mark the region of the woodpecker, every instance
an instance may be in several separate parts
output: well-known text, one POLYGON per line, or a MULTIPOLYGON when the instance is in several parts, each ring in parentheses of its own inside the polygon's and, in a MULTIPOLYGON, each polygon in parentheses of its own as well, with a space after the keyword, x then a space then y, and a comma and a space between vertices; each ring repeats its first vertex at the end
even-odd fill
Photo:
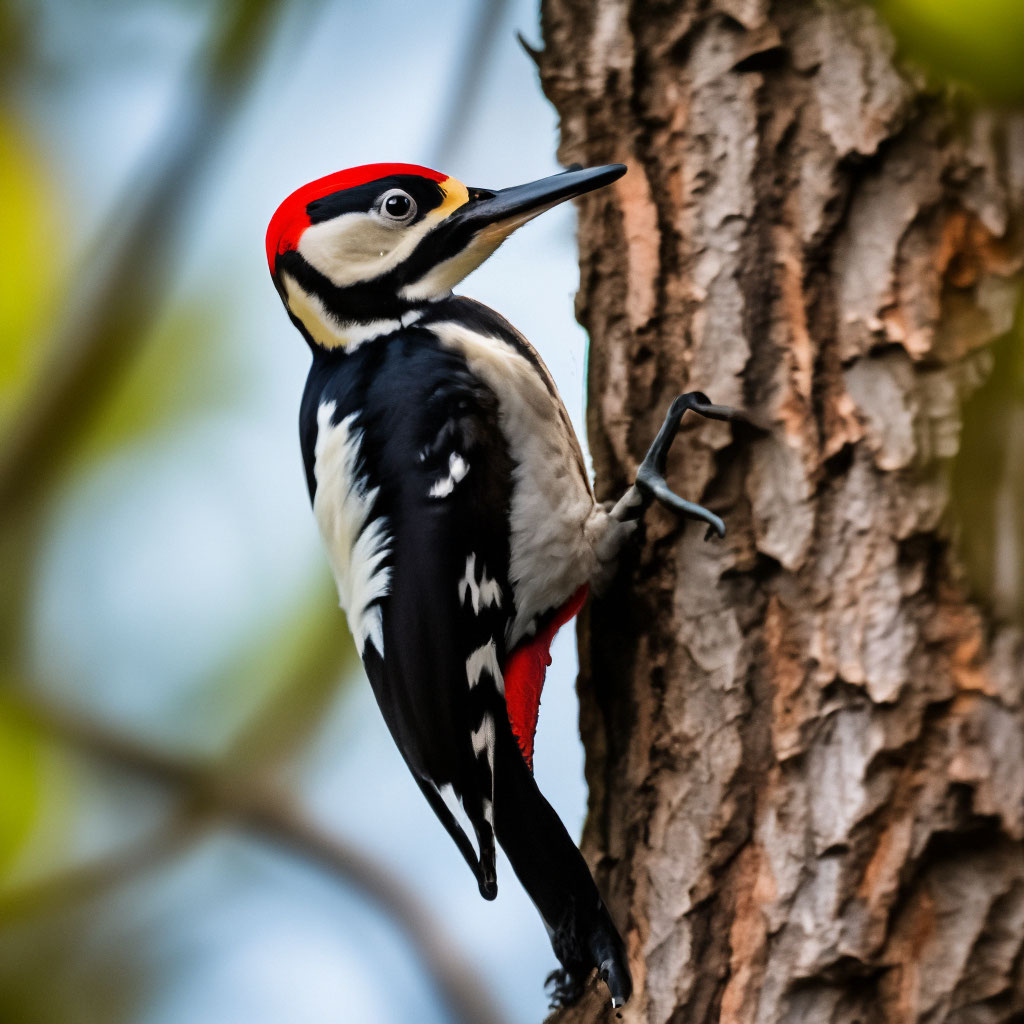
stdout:
POLYGON ((451 290, 519 227, 559 203, 613 182, 626 172, 622 165, 572 169, 525 185, 494 191, 473 187, 424 166, 382 163, 355 167, 315 180, 292 193, 272 215, 265 242, 270 273, 291 320, 311 348, 312 362, 300 410, 300 439, 309 493, 343 608, 383 717, 419 788, 473 871, 484 899, 496 897, 495 839, 543 918, 561 968, 550 978, 555 1002, 573 1002, 595 968, 617 1007, 631 997, 632 985, 626 949, 576 845, 534 781, 532 745, 552 637, 579 610, 590 588, 608 584, 623 546, 653 499, 724 534, 719 516, 672 493, 664 479, 665 461, 685 410, 723 420, 735 415, 696 392, 677 397, 632 486, 612 507, 596 502, 579 443, 549 372, 531 344, 497 312, 451 290))

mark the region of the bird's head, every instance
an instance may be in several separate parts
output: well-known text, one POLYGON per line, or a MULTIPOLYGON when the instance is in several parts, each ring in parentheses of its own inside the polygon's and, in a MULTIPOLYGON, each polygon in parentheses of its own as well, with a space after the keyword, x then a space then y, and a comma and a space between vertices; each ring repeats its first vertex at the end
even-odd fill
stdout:
POLYGON ((557 204, 616 180, 626 171, 622 164, 571 170, 524 185, 494 191, 469 187, 439 172, 411 164, 369 164, 327 175, 296 190, 278 207, 267 230, 266 250, 270 273, 293 320, 313 343, 329 348, 341 347, 405 316, 426 303, 446 297, 457 283, 483 262, 518 227, 557 204))

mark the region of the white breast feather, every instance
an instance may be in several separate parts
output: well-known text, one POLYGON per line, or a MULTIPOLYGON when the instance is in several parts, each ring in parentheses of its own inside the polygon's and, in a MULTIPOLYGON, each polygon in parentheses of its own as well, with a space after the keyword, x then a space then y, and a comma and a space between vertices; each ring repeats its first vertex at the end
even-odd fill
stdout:
POLYGON ((321 404, 317 412, 318 432, 315 447, 315 473, 317 486, 313 507, 338 588, 340 605, 346 613, 351 631, 362 654, 368 641, 383 655, 381 608, 368 606, 389 592, 390 570, 383 563, 391 549, 386 520, 382 516, 370 521, 379 488, 368 489, 366 480, 357 474, 362 433, 353 427, 354 413, 335 425, 331 422, 336 406, 333 401, 321 404))
POLYGON ((429 325, 442 343, 463 353, 472 372, 486 383, 498 398, 500 426, 514 460, 511 523, 510 579, 516 601, 516 617, 508 635, 511 646, 530 631, 535 618, 549 609, 563 605, 580 586, 596 577, 601 567, 593 546, 607 523, 607 514, 595 502, 589 484, 578 469, 579 447, 558 399, 553 397, 536 368, 517 350, 502 340, 480 335, 456 321, 429 325))

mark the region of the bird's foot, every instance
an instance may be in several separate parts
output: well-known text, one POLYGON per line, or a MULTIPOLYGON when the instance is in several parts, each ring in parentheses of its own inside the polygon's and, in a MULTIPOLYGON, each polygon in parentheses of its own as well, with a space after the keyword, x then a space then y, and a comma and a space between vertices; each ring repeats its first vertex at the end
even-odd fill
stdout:
POLYGON ((617 958, 612 957, 602 962, 598 969, 598 975, 605 984, 610 994, 612 1007, 617 1009, 623 1006, 628 1000, 632 992, 632 980, 625 965, 617 958))
POLYGON ((549 999, 549 1007, 553 1010, 571 1006, 578 1002, 582 996, 585 986, 585 979, 586 975, 563 968, 559 968, 551 972, 546 979, 545 984, 549 999))
MULTIPOLYGON (((586 980, 590 972, 575 973, 563 968, 550 973, 546 980, 546 986, 549 996, 550 1008, 554 1010, 571 1006, 577 1003, 582 997, 586 987, 586 980)), ((617 958, 609 958, 600 964, 597 970, 599 979, 605 984, 608 989, 613 1009, 620 1009, 628 1000, 632 992, 632 981, 627 968, 617 958)))
POLYGON ((679 396, 674 401, 659 432, 639 467, 634 485, 615 508, 628 501, 641 512, 656 499, 668 508, 686 517, 702 521, 708 524, 706 539, 716 534, 720 537, 725 536, 725 525, 721 518, 706 508, 683 498, 670 489, 664 476, 669 451, 679 429, 682 417, 689 410, 707 418, 728 421, 746 419, 740 411, 729 407, 714 405, 703 392, 691 392, 679 396))
POLYGON ((551 973, 546 982, 552 1009, 572 1005, 579 1001, 595 971, 608 990, 613 1009, 624 1005, 632 995, 633 984, 624 944, 602 901, 598 896, 596 907, 591 908, 592 915, 580 920, 573 909, 561 927, 555 929, 551 941, 562 968, 551 973))

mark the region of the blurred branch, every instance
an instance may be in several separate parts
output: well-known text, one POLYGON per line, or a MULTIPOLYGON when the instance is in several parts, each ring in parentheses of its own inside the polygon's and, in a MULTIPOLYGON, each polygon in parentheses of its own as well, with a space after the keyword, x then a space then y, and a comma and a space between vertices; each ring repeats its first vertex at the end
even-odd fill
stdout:
POLYGON ((28 725, 41 732, 58 737, 76 749, 94 755, 107 762, 166 787, 185 789, 194 787, 198 780, 211 772, 213 763, 180 756, 129 736, 68 709, 57 701, 9 684, 2 689, 5 707, 20 714, 28 725))
MULTIPOLYGON (((224 821, 241 827, 258 838, 272 841, 328 872, 380 907, 403 931, 432 978, 453 1019, 462 1024, 501 1024, 504 1018, 453 941, 415 897, 399 880, 351 842, 327 833, 295 807, 288 795, 261 781, 262 776, 242 778, 230 758, 206 761, 173 755, 72 712, 41 696, 9 689, 4 697, 38 729, 56 736, 80 752, 169 789, 178 795, 185 818, 198 826, 224 821)), ((87 895, 118 881, 118 868, 136 870, 165 853, 160 841, 181 842, 197 834, 178 822, 118 857, 0 897, 0 919, 5 911, 24 914, 30 907, 53 906, 64 894, 87 895)))
MULTIPOLYGON (((256 656, 265 660, 284 650, 287 656, 275 674, 277 681, 272 691, 229 744, 226 759, 238 768, 258 771, 266 775, 294 755, 321 725, 345 680, 351 679, 357 660, 355 649, 338 608, 335 588, 324 579, 325 585, 312 587, 309 599, 301 602, 282 629, 268 637, 267 649, 257 649, 256 656)), ((231 675, 236 678, 252 679, 254 672, 239 665, 231 675)))
POLYGON ((433 917, 410 891, 375 861, 346 841, 328 835, 287 803, 270 801, 264 804, 253 803, 243 821, 254 834, 273 840, 305 859, 319 863, 321 867, 353 884, 399 924, 419 954, 455 1020, 473 1024, 502 1024, 503 1016, 480 981, 474 968, 463 956, 448 934, 438 927, 433 917))
POLYGON ((473 111, 479 99, 488 72, 488 59, 492 56, 499 31, 509 7, 509 0, 489 0, 476 6, 476 18, 471 27, 463 49, 462 59, 452 79, 446 99, 439 107, 441 114, 435 135, 436 140, 429 163, 433 166, 442 166, 449 160, 469 128, 473 111))
POLYGON ((81 270, 83 278, 98 265, 89 285, 66 312, 64 330, 54 345, 50 360, 12 429, 0 461, 0 529, 16 512, 54 480, 88 420, 118 380, 120 372, 157 315, 186 218, 188 202, 258 69, 280 4, 277 0, 234 0, 203 63, 187 79, 186 93, 161 142, 132 179, 133 188, 117 207, 81 270))
POLYGON ((204 830, 199 820, 193 815, 177 815, 162 827, 112 854, 21 886, 0 890, 0 927, 7 927, 29 918, 55 910, 65 911, 76 904, 94 899, 175 855, 198 838, 204 830))

